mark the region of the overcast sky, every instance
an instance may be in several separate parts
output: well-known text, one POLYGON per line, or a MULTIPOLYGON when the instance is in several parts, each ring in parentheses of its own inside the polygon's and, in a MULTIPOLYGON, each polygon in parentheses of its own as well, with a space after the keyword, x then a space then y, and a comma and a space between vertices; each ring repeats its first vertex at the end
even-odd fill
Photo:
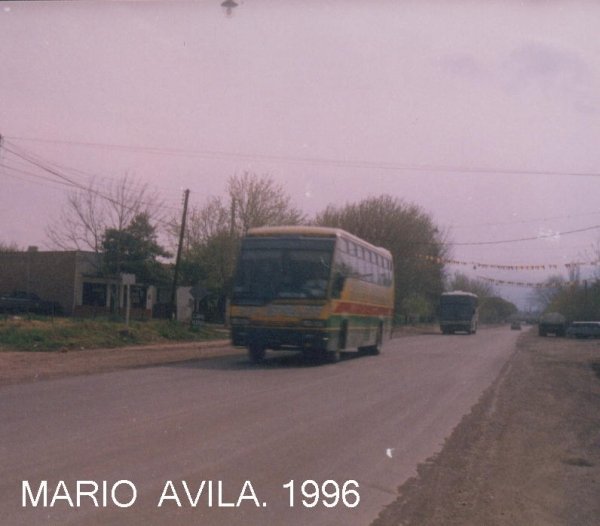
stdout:
MULTIPOLYGON (((331 203, 339 205, 386 193, 421 206, 449 235, 454 260, 500 265, 551 265, 592 258, 586 253, 599 238, 600 207, 600 2, 554 1, 450 2, 241 0, 229 18, 216 0, 189 2, 0 2, 0 130, 6 147, 18 147, 86 184, 92 176, 103 182, 129 174, 160 190, 173 214, 180 213, 182 189, 191 189, 191 205, 201 205, 208 196, 223 194, 228 176, 249 171, 268 175, 284 186, 297 206, 312 215, 331 203), (536 237, 534 240, 495 244, 485 243, 536 237)), ((0 150, 0 241, 49 248, 43 227, 59 213, 67 189, 49 175, 4 150, 0 150)), ((540 282, 556 271, 510 271, 451 265, 447 269, 507 281, 540 282)), ((524 305, 529 289, 496 285, 497 292, 524 305)))

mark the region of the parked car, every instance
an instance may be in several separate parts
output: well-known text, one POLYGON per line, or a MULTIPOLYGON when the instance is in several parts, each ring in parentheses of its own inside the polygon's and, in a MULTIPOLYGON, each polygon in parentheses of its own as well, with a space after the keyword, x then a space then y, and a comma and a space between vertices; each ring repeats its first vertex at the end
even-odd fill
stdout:
POLYGON ((522 328, 521 323, 518 321, 513 321, 510 326, 511 330, 521 330, 522 328))
POLYGON ((36 293, 29 293, 22 291, 16 291, 12 293, 0 296, 0 312, 13 314, 26 313, 30 313, 46 315, 58 315, 62 314, 62 307, 58 302, 42 300, 36 293))
POLYGON ((584 338, 595 338, 600 337, 600 321, 574 321, 569 327, 566 332, 567 337, 584 338))

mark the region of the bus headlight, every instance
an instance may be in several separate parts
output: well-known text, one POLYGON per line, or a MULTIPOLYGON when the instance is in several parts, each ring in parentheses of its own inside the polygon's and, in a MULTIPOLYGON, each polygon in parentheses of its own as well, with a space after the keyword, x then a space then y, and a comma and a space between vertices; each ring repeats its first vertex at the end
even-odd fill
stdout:
POLYGON ((250 324, 250 322, 249 318, 241 317, 231 317, 229 322, 233 325, 237 325, 246 326, 250 324))
POLYGON ((325 328, 327 323, 326 320, 314 319, 307 319, 301 321, 301 325, 304 327, 317 328, 325 328))

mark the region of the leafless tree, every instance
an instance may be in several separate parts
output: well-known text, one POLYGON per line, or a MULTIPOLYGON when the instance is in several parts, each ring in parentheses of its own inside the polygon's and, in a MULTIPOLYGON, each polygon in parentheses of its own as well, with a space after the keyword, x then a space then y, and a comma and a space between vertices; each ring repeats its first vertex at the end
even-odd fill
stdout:
POLYGON ((204 243, 207 240, 216 236, 230 231, 230 224, 231 220, 229 211, 220 198, 216 197, 210 197, 204 206, 191 209, 187 222, 186 245, 188 249, 196 245, 204 243))
POLYGON ((16 252, 20 251, 20 249, 16 243, 7 243, 0 241, 0 252, 16 252))
POLYGON ((246 172, 241 175, 233 175, 228 182, 228 192, 233 214, 236 230, 243 235, 249 228, 267 225, 287 225, 299 224, 307 220, 302 212, 291 205, 291 200, 282 187, 274 182, 272 178, 267 175, 260 176, 250 172, 246 172))
POLYGON ((163 219, 162 203, 157 194, 152 192, 147 184, 136 181, 126 175, 107 186, 103 185, 94 180, 88 187, 75 190, 67 194, 66 202, 59 216, 46 227, 46 235, 55 247, 66 250, 88 250, 101 252, 103 237, 108 228, 122 230, 128 226, 133 218, 141 214, 146 214, 154 223, 163 219))

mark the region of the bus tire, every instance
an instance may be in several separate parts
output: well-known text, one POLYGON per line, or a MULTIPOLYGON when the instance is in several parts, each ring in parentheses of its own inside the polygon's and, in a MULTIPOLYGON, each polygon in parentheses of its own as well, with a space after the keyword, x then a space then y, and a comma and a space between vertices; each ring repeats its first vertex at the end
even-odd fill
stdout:
POLYGON ((333 351, 328 351, 326 354, 326 361, 329 363, 336 363, 340 361, 341 359, 341 352, 340 350, 337 350, 333 351))
POLYGON ((377 331, 376 340, 375 344, 367 349, 370 355, 378 355, 382 352, 383 336, 383 325, 379 324, 377 331))
POLYGON ((248 346, 248 354, 249 358, 252 363, 261 363, 264 359, 266 351, 264 345, 253 343, 248 346))
POLYGON ((343 320, 341 324, 339 337, 338 342, 338 350, 342 350, 346 348, 347 342, 348 324, 347 320, 343 320))

